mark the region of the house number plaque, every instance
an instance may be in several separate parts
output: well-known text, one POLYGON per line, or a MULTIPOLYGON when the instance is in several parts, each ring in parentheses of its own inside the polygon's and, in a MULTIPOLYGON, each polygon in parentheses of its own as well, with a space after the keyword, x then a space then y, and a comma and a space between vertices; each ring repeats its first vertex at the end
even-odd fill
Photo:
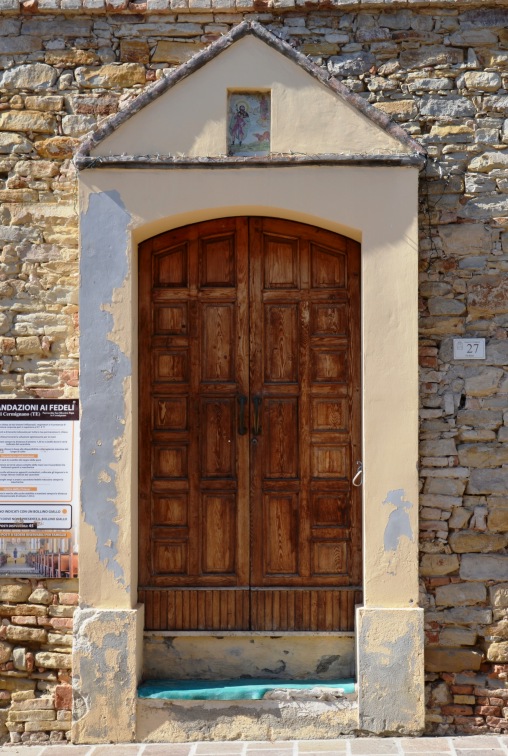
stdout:
POLYGON ((462 360, 485 359, 485 338, 458 339, 458 338, 453 340, 453 355, 454 359, 462 360))

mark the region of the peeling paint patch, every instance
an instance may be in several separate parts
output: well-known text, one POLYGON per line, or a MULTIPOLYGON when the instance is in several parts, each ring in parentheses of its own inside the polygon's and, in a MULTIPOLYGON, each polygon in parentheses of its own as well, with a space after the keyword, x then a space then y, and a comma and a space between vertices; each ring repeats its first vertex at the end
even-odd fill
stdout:
POLYGON ((77 609, 75 616, 75 637, 73 675, 74 706, 73 711, 74 729, 73 733, 76 742, 118 742, 134 740, 135 735, 135 713, 137 684, 135 667, 136 627, 136 610, 125 611, 109 610, 77 609))
POLYGON ((357 617, 358 631, 358 642, 361 649, 358 681, 359 687, 360 723, 361 730, 383 734, 416 734, 422 730, 424 722, 423 639, 423 611, 419 609, 404 610, 394 609, 360 609, 357 617))
POLYGON ((411 525, 410 517, 408 513, 413 508, 413 503, 405 499, 405 491, 402 489, 396 489, 388 492, 383 504, 395 507, 390 514, 384 532, 384 551, 397 551, 401 538, 406 537, 409 541, 414 542, 414 534, 411 525))
POLYGON ((91 195, 86 210, 81 217, 81 236, 83 240, 81 263, 82 295, 87 304, 82 313, 81 352, 83 356, 81 382, 82 412, 81 437, 81 499, 84 518, 96 534, 99 559, 121 584, 125 586, 124 571, 118 557, 118 539, 119 535, 117 498, 119 494, 115 470, 118 459, 118 440, 125 434, 124 380, 131 375, 131 362, 111 336, 115 326, 113 315, 106 309, 112 304, 115 291, 122 286, 129 273, 128 249, 129 243, 127 230, 130 218, 116 190, 91 195))

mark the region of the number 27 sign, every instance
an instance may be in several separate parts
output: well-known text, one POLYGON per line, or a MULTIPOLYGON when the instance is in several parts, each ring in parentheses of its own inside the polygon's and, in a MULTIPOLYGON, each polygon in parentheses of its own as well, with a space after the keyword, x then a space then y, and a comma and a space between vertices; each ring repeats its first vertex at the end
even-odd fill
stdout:
POLYGON ((485 359, 485 338, 458 339, 458 338, 453 340, 453 358, 457 360, 485 359))

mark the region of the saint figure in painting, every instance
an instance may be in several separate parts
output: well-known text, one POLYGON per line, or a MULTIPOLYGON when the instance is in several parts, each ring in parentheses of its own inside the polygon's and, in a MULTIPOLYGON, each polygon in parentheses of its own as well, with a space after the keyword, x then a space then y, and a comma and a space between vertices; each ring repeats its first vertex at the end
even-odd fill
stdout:
POLYGON ((236 111, 231 118, 230 127, 230 133, 233 145, 235 144, 235 140, 238 140, 239 145, 241 146, 246 133, 247 120, 249 115, 244 105, 241 104, 236 106, 236 111))

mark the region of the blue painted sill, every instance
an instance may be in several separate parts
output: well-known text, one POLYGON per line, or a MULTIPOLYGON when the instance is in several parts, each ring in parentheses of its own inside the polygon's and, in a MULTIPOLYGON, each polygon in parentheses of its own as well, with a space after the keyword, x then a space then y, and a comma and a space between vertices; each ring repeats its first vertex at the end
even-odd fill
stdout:
POLYGON ((255 679, 249 678, 244 680, 214 680, 210 681, 192 680, 153 680, 142 683, 138 689, 138 697, 148 699, 189 700, 260 700, 269 691, 276 689, 288 689, 309 690, 313 688, 324 688, 339 689, 345 694, 353 694, 355 690, 355 680, 316 680, 292 681, 267 679, 255 679))

